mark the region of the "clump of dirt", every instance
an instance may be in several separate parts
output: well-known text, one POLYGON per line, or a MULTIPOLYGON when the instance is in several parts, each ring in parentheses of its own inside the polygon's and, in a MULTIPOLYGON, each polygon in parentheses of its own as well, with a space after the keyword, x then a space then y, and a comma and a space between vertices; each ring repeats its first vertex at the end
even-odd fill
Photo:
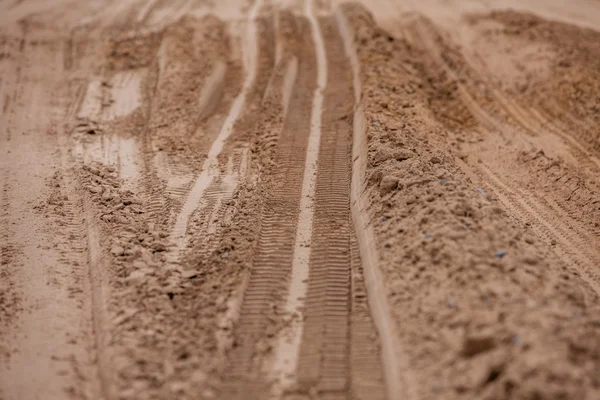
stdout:
MULTIPOLYGON (((443 62, 453 66, 464 66, 459 61, 461 57, 457 49, 447 45, 441 35, 436 35, 436 31, 431 22, 420 16, 407 30, 413 30, 416 38, 418 38, 418 31, 414 28, 418 24, 422 24, 427 27, 436 45, 444 47, 440 54, 441 59, 437 61, 431 57, 425 44, 419 42, 408 44, 412 52, 417 56, 413 61, 413 65, 420 73, 424 84, 420 88, 427 96, 427 105, 434 112, 436 119, 457 132, 463 129, 475 128, 477 121, 463 101, 460 94, 459 81, 456 77, 456 70, 450 71, 451 68, 440 68, 438 63, 443 62)), ((469 71, 461 68, 461 72, 471 75, 469 71)), ((485 92, 479 94, 485 97, 485 92)))
POLYGON ((518 162, 528 167, 531 172, 527 177, 528 183, 551 196, 565 209, 570 217, 578 221, 596 236, 600 235, 600 191, 599 182, 587 176, 559 158, 552 157, 545 154, 544 149, 522 152, 518 158, 518 162))
POLYGON ((198 153, 204 153, 208 150, 203 148, 208 140, 201 124, 203 101, 201 94, 209 76, 220 63, 226 65, 227 71, 224 79, 234 87, 239 75, 237 62, 230 60, 231 46, 226 24, 215 16, 210 15, 200 19, 189 17, 185 17, 177 23, 169 26, 165 29, 159 51, 155 60, 154 80, 147 88, 147 97, 152 104, 148 124, 152 134, 155 148, 180 158, 181 162, 196 162, 198 153))
MULTIPOLYGON (((19 251, 18 247, 11 243, 9 225, 5 215, 0 216, 0 244, 0 283, 0 328, 0 360, 7 360, 14 349, 10 348, 5 342, 6 327, 9 327, 19 313, 23 311, 21 304, 21 295, 17 287, 11 277, 18 265, 13 262, 19 251)), ((5 196, 5 193, 0 193, 0 196, 5 196)), ((8 188, 3 189, 8 190, 8 188)))
MULTIPOLYGON (((159 212, 151 210, 156 196, 165 196, 163 185, 150 171, 144 170, 144 180, 152 186, 137 194, 126 189, 114 169, 96 164, 84 166, 80 172, 80 183, 89 193, 97 210, 98 224, 106 241, 101 244, 109 269, 107 286, 110 290, 108 340, 112 346, 106 353, 114 354, 115 384, 118 395, 123 398, 213 398, 220 385, 218 381, 225 368, 225 353, 234 345, 232 328, 245 274, 250 268, 260 225, 261 201, 258 172, 272 167, 267 153, 272 150, 270 146, 253 138, 278 137, 281 127, 281 90, 284 68, 280 65, 271 80, 274 45, 270 22, 260 20, 259 28, 268 34, 260 38, 259 72, 253 89, 247 98, 247 111, 236 123, 235 131, 239 133, 229 146, 233 152, 249 141, 255 154, 251 158, 248 169, 231 198, 220 206, 218 221, 212 221, 218 234, 211 235, 190 224, 187 234, 190 239, 189 256, 175 262, 167 256, 171 245, 167 239, 173 222, 173 202, 164 203, 159 212), (214 251, 204 254, 209 241, 214 251), (271 81, 273 89, 266 89, 271 81)), ((227 62, 227 86, 239 90, 239 60, 230 60, 230 40, 224 22, 210 15, 200 20, 188 16, 177 24, 166 28, 153 71, 145 84, 146 99, 151 105, 148 123, 153 144, 172 159, 188 162, 197 171, 210 142, 204 130, 217 133, 221 126, 205 127, 198 117, 200 94, 208 76, 217 62, 227 62), (200 152, 195 145, 195 139, 204 146, 200 152)), ((226 98, 215 110, 215 121, 223 123, 232 98, 226 98)), ((286 50, 283 56, 287 64, 291 56, 286 50)), ((224 158, 221 168, 226 170, 224 158)))
POLYGON ((417 16, 405 27, 413 39, 408 43, 415 54, 415 58, 412 62, 421 75, 424 83, 422 88, 427 95, 428 105, 434 118, 443 124, 447 129, 442 131, 442 135, 446 135, 448 142, 457 153, 461 153, 461 144, 481 141, 481 134, 477 129, 480 123, 470 107, 465 101, 464 95, 465 91, 477 104, 488 112, 494 114, 502 114, 502 110, 495 102, 487 80, 475 71, 473 67, 466 61, 461 51, 460 47, 449 41, 442 31, 430 20, 423 16, 417 16))
POLYGON ((127 32, 111 38, 108 46, 109 50, 107 60, 107 66, 109 70, 125 70, 141 68, 150 66, 155 60, 156 53, 160 45, 163 35, 163 31, 142 33, 136 32, 127 32))
MULTIPOLYGON (((217 307, 213 308, 212 314, 217 322, 217 329, 206 333, 212 335, 219 344, 217 350, 222 355, 232 344, 232 313, 236 307, 241 295, 240 290, 244 275, 250 268, 260 225, 260 213, 261 201, 258 186, 258 174, 268 162, 268 157, 258 157, 255 153, 263 148, 255 148, 252 144, 263 145, 255 139, 263 134, 279 135, 276 113, 282 108, 277 104, 280 94, 267 88, 273 73, 273 30, 272 21, 258 18, 257 23, 260 32, 258 66, 258 71, 253 88, 246 98, 247 110, 235 123, 231 141, 226 144, 226 149, 223 153, 244 153, 247 143, 251 143, 245 176, 240 176, 238 186, 231 199, 228 200, 219 214, 216 230, 219 233, 210 238, 205 230, 189 228, 192 239, 192 248, 185 262, 197 266, 205 278, 197 292, 203 294, 197 298, 196 304, 203 304, 203 308, 210 309, 218 298, 217 307), (214 250, 207 255, 204 249, 212 247, 213 239, 217 241, 214 250)), ((228 161, 222 157, 223 164, 228 161)))
POLYGON ((116 387, 120 398, 144 398, 177 396, 183 398, 206 388, 207 356, 214 345, 205 330, 213 326, 210 322, 212 315, 206 314, 207 310, 196 308, 193 299, 197 294, 197 282, 203 281, 202 273, 181 265, 166 265, 164 253, 168 248, 167 233, 155 224, 146 211, 147 205, 136 194, 123 189, 114 169, 100 165, 85 165, 79 173, 81 184, 91 197, 99 217, 98 227, 104 234, 105 242, 101 242, 104 257, 109 257, 109 262, 103 263, 109 270, 100 272, 107 275, 110 294, 108 309, 108 332, 111 354, 116 354, 110 366, 116 370, 116 387))
POLYGON ((361 65, 362 92, 368 144, 368 163, 365 184, 371 202, 370 213, 388 286, 388 296, 394 310, 398 329, 410 370, 402 371, 409 377, 407 385, 422 398, 578 398, 596 395, 600 389, 596 372, 600 366, 599 346, 587 337, 598 336, 600 312, 597 294, 564 266, 549 250, 550 245, 534 238, 526 226, 513 224, 493 195, 475 186, 460 167, 459 158, 448 152, 446 135, 429 105, 439 88, 431 85, 418 60, 423 55, 403 39, 395 38, 379 28, 366 10, 356 4, 344 7, 355 33, 355 43, 361 65))

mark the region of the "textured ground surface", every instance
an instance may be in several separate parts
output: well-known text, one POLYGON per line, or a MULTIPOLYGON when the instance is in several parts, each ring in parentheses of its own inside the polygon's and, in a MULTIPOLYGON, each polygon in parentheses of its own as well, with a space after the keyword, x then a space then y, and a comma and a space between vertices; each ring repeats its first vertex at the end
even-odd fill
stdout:
POLYGON ((0 25, 0 399, 281 399, 410 400, 433 399, 595 399, 600 397, 600 5, 596 0, 459 1, 363 0, 363 4, 329 0, 28 1, 1 0, 0 25))

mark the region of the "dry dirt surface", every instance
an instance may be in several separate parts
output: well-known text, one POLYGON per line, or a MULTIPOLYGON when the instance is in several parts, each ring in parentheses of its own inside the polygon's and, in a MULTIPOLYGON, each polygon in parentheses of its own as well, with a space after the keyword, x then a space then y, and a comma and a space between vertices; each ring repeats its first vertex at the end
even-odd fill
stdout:
POLYGON ((330 0, 0 0, 0 400, 251 399, 314 400, 543 399, 600 400, 600 2, 596 0, 413 0, 364 0, 361 4, 330 0))

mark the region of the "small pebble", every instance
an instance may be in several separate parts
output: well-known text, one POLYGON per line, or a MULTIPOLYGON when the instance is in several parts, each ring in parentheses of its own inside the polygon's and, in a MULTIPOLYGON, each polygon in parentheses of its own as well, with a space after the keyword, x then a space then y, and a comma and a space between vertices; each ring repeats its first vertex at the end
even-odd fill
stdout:
POLYGON ((119 256, 124 254, 124 250, 123 247, 114 245, 116 246, 113 246, 110 251, 112 255, 119 256))
POLYGON ((497 251, 499 252, 495 253, 495 257, 500 258, 501 258, 505 257, 507 253, 505 252, 507 251, 497 251))
POLYGON ((428 239, 432 237, 432 235, 428 233, 426 233, 425 235, 425 239, 426 238, 428 239))
POLYGON ((157 252, 162 252, 166 250, 166 247, 164 243, 158 242, 154 242, 151 246, 152 249, 157 252))
POLYGON ((398 179, 392 176, 387 176, 383 177, 380 183, 380 195, 383 196, 394 190, 398 187, 398 179))
POLYGON ((102 193, 103 190, 101 186, 90 186, 89 189, 90 192, 95 194, 99 194, 102 193))
POLYGON ((142 271, 134 271, 129 274, 125 280, 127 282, 133 285, 136 285, 144 281, 145 277, 145 273, 142 271))
POLYGON ((462 352, 465 357, 469 358, 482 353, 488 352, 496 347, 496 343, 493 336, 472 336, 466 337, 464 341, 463 346, 462 352))
POLYGON ((197 271, 195 270, 188 270, 190 271, 185 271, 182 273, 182 277, 186 279, 192 279, 196 278, 196 277, 201 274, 197 271))
POLYGON ((483 189, 481 188, 477 188, 477 190, 482 196, 487 197, 487 195, 483 189))

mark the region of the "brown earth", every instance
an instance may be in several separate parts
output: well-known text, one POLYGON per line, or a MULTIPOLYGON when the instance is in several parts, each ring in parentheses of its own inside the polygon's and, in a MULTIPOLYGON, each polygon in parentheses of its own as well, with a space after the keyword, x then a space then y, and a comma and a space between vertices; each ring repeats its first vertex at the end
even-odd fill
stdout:
POLYGON ((348 4, 331 0, 166 1, 46 2, 2 0, 0 27, 0 399, 586 399, 600 397, 600 3, 578 0, 567 6, 558 0, 416 1, 379 0, 348 4))

